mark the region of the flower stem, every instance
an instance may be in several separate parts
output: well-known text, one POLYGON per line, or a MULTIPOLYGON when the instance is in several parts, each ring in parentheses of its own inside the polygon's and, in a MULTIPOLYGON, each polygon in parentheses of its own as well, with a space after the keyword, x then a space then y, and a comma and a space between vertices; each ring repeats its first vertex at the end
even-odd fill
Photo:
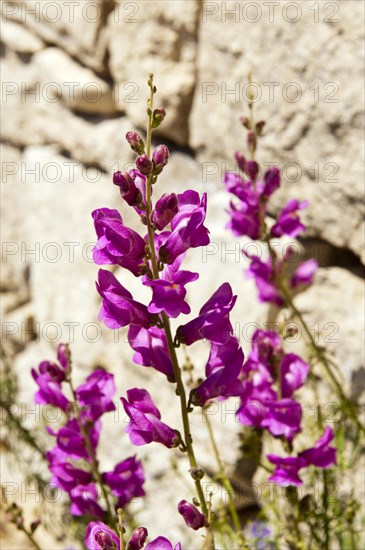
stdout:
POLYGON ((228 494, 229 506, 234 526, 237 532, 241 532, 241 525, 234 501, 233 496, 233 488, 231 483, 225 472, 225 467, 223 462, 220 456, 219 450, 216 443, 211 423, 209 417, 206 413, 205 409, 203 407, 202 411, 204 419, 207 425, 210 440, 217 463, 219 470, 220 479, 222 483, 228 494))
POLYGON ((113 504, 110 503, 109 494, 106 488, 101 474, 99 468, 99 464, 94 450, 92 446, 88 435, 82 422, 77 404, 77 398, 71 378, 70 374, 67 381, 68 381, 76 408, 76 417, 86 450, 91 462, 90 466, 94 479, 99 485, 103 495, 107 509, 107 518, 113 528, 117 529, 117 524, 113 510, 113 504))
MULTIPOLYGON (((198 469, 198 465, 196 459, 193 446, 193 440, 191 434, 186 395, 185 389, 175 347, 173 341, 169 319, 165 312, 162 312, 161 316, 169 352, 173 366, 174 374, 177 386, 177 393, 180 399, 181 413, 183 425, 186 450, 189 459, 189 463, 192 470, 198 469)), ((146 220, 148 232, 149 251, 151 260, 152 274, 154 279, 159 279, 159 273, 154 242, 154 230, 152 226, 150 217, 152 208, 151 200, 152 188, 152 174, 147 178, 146 187, 146 220)), ((146 154, 150 157, 151 149, 153 110, 153 97, 155 90, 153 83, 153 75, 150 75, 149 81, 150 91, 150 97, 148 103, 148 119, 146 145, 146 154)), ((195 475, 194 480, 197 493, 204 515, 208 518, 208 508, 200 480, 195 475)), ((213 532, 208 521, 207 530, 207 540, 210 543, 206 550, 214 550, 214 543, 213 532)))
POLYGON ((325 350, 317 344, 311 331, 301 312, 297 307, 294 302, 291 294, 281 277, 277 272, 276 267, 276 256, 270 242, 270 238, 266 237, 266 242, 268 246, 275 276, 275 282, 284 300, 286 307, 288 307, 300 322, 306 334, 317 357, 332 385, 351 416, 360 430, 364 432, 365 428, 358 419, 354 405, 346 395, 340 383, 337 379, 331 367, 332 362, 326 357, 325 350))

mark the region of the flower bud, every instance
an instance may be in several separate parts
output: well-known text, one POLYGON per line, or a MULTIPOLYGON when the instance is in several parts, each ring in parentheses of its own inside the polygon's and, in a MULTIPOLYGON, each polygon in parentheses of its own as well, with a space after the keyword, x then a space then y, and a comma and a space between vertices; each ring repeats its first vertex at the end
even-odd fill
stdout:
POLYGON ((185 500, 181 500, 178 505, 178 511, 183 517, 187 526, 195 530, 197 530, 205 525, 205 517, 194 505, 190 503, 185 500))
POLYGON ((257 136, 261 136, 263 131, 263 129, 266 123, 266 122, 262 120, 258 122, 257 122, 255 127, 256 129, 256 134, 257 136))
POLYGON ((164 167, 167 163, 169 158, 169 151, 166 145, 158 145, 154 150, 152 155, 152 159, 154 167, 153 171, 155 175, 157 175, 161 173, 164 167))
POLYGON ((255 161, 247 161, 245 165, 245 171, 248 176, 252 181, 256 180, 259 170, 259 166, 257 162, 255 161))
POLYGON ((177 197, 175 193, 161 195, 163 196, 156 202, 155 209, 153 210, 151 218, 157 229, 161 230, 169 224, 174 217, 178 212, 178 201, 177 197))
POLYGON ((133 131, 129 131, 126 135, 126 139, 130 146, 132 150, 141 155, 144 151, 145 146, 142 138, 137 132, 133 131))
POLYGON ((247 136, 247 141, 248 147, 252 155, 254 153, 256 149, 257 141, 255 133, 252 131, 250 131, 247 136))
POLYGON ((133 532, 128 543, 127 542, 126 550, 141 550, 143 547, 145 542, 148 535, 148 532, 146 528, 142 527, 137 527, 133 532))
POLYGON ((158 108, 154 110, 153 115, 152 124, 152 128, 157 128, 163 121, 166 115, 166 110, 163 108, 158 108))
POLYGON ((148 176, 152 171, 153 165, 151 161, 147 155, 145 154, 140 155, 142 156, 137 157, 136 162, 136 166, 139 171, 144 175, 148 176))
POLYGON ((194 480, 201 480, 204 476, 204 472, 201 468, 197 467, 189 469, 189 472, 191 476, 194 480))
POLYGON ((264 178, 265 183, 264 188, 263 194, 267 197, 271 196, 280 186, 280 172, 278 168, 277 167, 273 167, 266 171, 264 178))
POLYGON ((141 198, 141 194, 139 190, 136 186, 132 178, 128 172, 121 172, 119 171, 113 174, 113 183, 119 187, 122 198, 131 206, 137 205, 141 198))
POLYGON ((59 362, 65 371, 68 371, 70 366, 71 361, 71 357, 70 350, 68 344, 64 344, 60 343, 58 346, 57 351, 57 357, 59 362))
POLYGON ((241 171, 245 171, 246 160, 244 156, 241 152, 237 151, 235 154, 235 159, 239 168, 241 171))
POLYGON ((246 128, 249 129, 251 128, 251 123, 248 117, 244 116, 241 116, 240 119, 241 124, 246 128))

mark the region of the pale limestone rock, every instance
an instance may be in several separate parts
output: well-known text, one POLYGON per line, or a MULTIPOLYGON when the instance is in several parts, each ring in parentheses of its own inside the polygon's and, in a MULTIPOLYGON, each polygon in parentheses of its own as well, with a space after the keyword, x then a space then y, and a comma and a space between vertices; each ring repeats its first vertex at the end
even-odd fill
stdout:
POLYGON ((37 35, 30 31, 25 27, 13 22, 9 20, 1 24, 1 40, 7 47, 16 52, 29 54, 33 54, 41 50, 45 47, 44 43, 37 35))
POLYGON ((158 94, 155 105, 167 108, 168 114, 160 130, 161 134, 181 144, 186 144, 188 135, 187 120, 191 104, 195 81, 195 67, 197 30, 199 5, 195 0, 187 2, 182 1, 166 2, 161 0, 153 3, 140 1, 131 3, 129 7, 122 2, 118 3, 114 12, 109 16, 108 23, 110 59, 110 68, 117 87, 116 94, 119 98, 119 108, 126 112, 136 126, 145 127, 145 108, 148 92, 146 85, 149 73, 154 73, 158 94), (134 6, 135 13, 130 12, 134 6))
POLYGON ((115 110, 114 100, 112 90, 106 82, 98 77, 93 71, 78 64, 72 58, 59 48, 48 48, 34 55, 32 62, 41 86, 41 92, 50 102, 60 100, 65 103, 71 110, 78 111, 85 113, 105 115, 114 114, 115 110))
POLYGON ((113 3, 109 0, 83 0, 79 2, 66 2, 62 0, 56 0, 52 2, 41 2, 34 0, 17 0, 13 1, 3 0, 2 7, 3 18, 5 21, 12 20, 19 21, 34 32, 47 44, 59 46, 72 56, 80 60, 86 65, 99 72, 105 72, 105 41, 102 37, 103 26, 113 3))
POLYGON ((311 227, 311 233, 331 242, 336 246, 349 248, 364 259, 363 250, 364 209, 363 202, 363 152, 359 138, 363 108, 355 83, 363 65, 362 52, 356 45, 363 34, 363 4, 352 0, 345 5, 340 2, 338 14, 327 12, 324 5, 319 4, 319 14, 314 13, 306 1, 297 2, 295 8, 284 5, 277 6, 271 21, 268 4, 246 10, 243 2, 216 3, 216 14, 208 3, 203 6, 199 45, 198 74, 193 107, 190 118, 190 145, 200 152, 199 157, 202 161, 216 163, 220 172, 222 160, 233 168, 233 152, 244 147, 245 134, 238 121, 239 116, 247 113, 247 74, 252 69, 254 86, 251 90, 260 100, 255 102, 255 117, 267 120, 267 130, 258 151, 258 160, 269 163, 278 162, 284 170, 283 190, 275 196, 276 211, 285 199, 295 196, 310 201, 310 206, 304 217, 311 227), (297 163, 300 179, 290 170, 290 163, 297 163), (226 13, 229 8, 235 10, 233 14, 226 13), (299 17, 297 22, 289 22, 299 17))

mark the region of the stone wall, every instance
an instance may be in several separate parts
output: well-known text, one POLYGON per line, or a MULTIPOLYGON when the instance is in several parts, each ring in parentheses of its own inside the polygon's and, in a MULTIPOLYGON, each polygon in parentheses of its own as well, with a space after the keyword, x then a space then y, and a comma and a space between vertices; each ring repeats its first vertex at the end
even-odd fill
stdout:
MULTIPOLYGON (((90 245, 95 239, 89 212, 100 206, 123 208, 111 180, 111 173, 133 159, 124 139, 126 130, 144 128, 148 72, 154 72, 159 102, 169 113, 157 136, 172 146, 171 162, 161 178, 160 190, 182 191, 190 186, 209 193, 208 219, 213 244, 206 252, 191 252, 187 265, 201 272, 201 284, 192 285, 190 299, 196 308, 226 279, 240 296, 233 317, 247 351, 252 323, 264 325, 270 312, 258 305, 252 282, 244 279, 240 244, 225 230, 227 197, 221 185, 224 169, 233 169, 232 154, 243 142, 243 132, 237 118, 247 110, 247 74, 252 70, 257 116, 268 121, 259 154, 261 162, 278 162, 283 169, 284 182, 273 209, 292 196, 311 201, 304 220, 310 225, 309 238, 301 244, 320 261, 321 268, 312 289, 298 298, 305 314, 338 359, 348 390, 357 398, 363 390, 364 355, 360 337, 363 329, 364 224, 362 123, 363 119, 363 30, 364 4, 357 0, 326 2, 232 2, 189 0, 102 1, 81 0, 77 2, 3 0, 1 45, 2 77, 2 289, 4 348, 19 377, 20 398, 25 403, 31 403, 34 386, 28 372, 40 359, 53 357, 56 342, 70 339, 80 379, 96 365, 104 365, 118 375, 118 396, 133 385, 145 385, 159 401, 166 420, 177 426, 177 412, 171 408, 172 390, 163 390, 156 373, 133 365, 123 331, 119 340, 96 321, 100 304, 94 285, 97 270, 90 260, 90 245)), ((157 483, 163 501, 171 500, 171 477, 161 481, 161 475, 169 463, 169 455, 154 446, 140 449, 152 472, 146 486, 153 491, 157 483)), ((155 536, 162 532, 177 540, 181 535, 179 518, 174 514, 169 525, 153 513, 156 504, 150 494, 139 517, 155 536)), ((236 424, 229 415, 215 419, 226 460, 233 468, 238 456, 236 424)), ((106 428, 113 441, 112 453, 105 437, 103 461, 107 464, 133 450, 118 423, 106 428)), ((196 414, 198 453, 204 466, 210 467, 207 436, 196 414)), ((127 287, 140 293, 138 282, 118 273, 127 287)), ((22 543, 10 531, 7 548, 19 548, 22 543)), ((5 468, 5 479, 19 480, 18 473, 5 468)), ((202 368, 206 350, 197 351, 197 364, 202 368)), ((43 548, 56 548, 43 531, 43 548)), ((122 215, 127 223, 136 223, 127 211, 122 215)), ((181 483, 181 498, 187 496, 181 483)), ((39 422, 33 428, 42 432, 39 422)))

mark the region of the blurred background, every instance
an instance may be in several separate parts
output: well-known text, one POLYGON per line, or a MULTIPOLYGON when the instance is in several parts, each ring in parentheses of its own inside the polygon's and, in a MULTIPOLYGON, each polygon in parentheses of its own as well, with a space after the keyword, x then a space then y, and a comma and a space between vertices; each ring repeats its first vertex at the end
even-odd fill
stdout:
MULTIPOLYGON (((148 73, 154 72, 157 91, 156 105, 167 108, 166 120, 156 133, 156 143, 168 143, 172 156, 155 193, 191 189, 208 192, 208 221, 212 242, 207 249, 191 252, 185 266, 201 273, 201 281, 190 288, 193 315, 220 284, 228 279, 239 298, 233 316, 236 331, 247 354, 252 330, 278 320, 275 312, 258 303, 253 282, 244 278, 245 261, 240 252, 245 240, 236 241, 226 229, 228 197, 222 183, 225 170, 234 170, 233 153, 238 149, 245 151, 245 134, 238 117, 247 114, 248 93, 254 93, 256 120, 267 120, 257 157, 265 167, 276 163, 282 170, 282 187, 272 206, 273 215, 288 198, 309 199, 309 207, 302 216, 310 229, 298 245, 299 257, 314 256, 321 266, 312 288, 296 298, 321 343, 327 345, 339 363, 345 387, 354 399, 360 399, 364 388, 363 314, 364 304, 364 271, 363 35, 364 5, 362 1, 232 2, 189 0, 118 1, 110 0, 1 1, 2 130, 2 339, 7 401, 13 401, 25 427, 52 446, 43 434, 46 421, 32 403, 35 387, 29 370, 44 358, 53 359, 58 342, 71 342, 76 378, 81 381, 95 366, 103 366, 117 375, 117 398, 132 386, 147 387, 159 404, 166 422, 178 426, 178 412, 172 407, 173 389, 163 385, 159 374, 133 364, 125 332, 113 333, 97 322, 100 303, 94 284, 98 268, 91 262, 91 250, 95 239, 90 212, 97 207, 119 208, 127 225, 135 226, 137 220, 124 206, 112 181, 112 172, 129 168, 134 157, 123 137, 128 130, 145 128, 148 73), (253 84, 247 85, 250 70, 253 84)), ((176 471, 163 478, 172 454, 153 444, 137 451, 146 461, 148 498, 135 506, 140 524, 146 525, 152 536, 186 537, 177 513, 156 515, 156 499, 159 510, 187 492, 177 472, 187 469, 176 457, 176 471)), ((21 503, 30 519, 40 514, 36 496, 32 494, 34 473, 43 475, 43 467, 35 449, 22 449, 16 425, 12 433, 4 431, 2 467, 9 498, 21 503)), ((214 417, 224 457, 232 471, 250 483, 253 473, 248 464, 238 472, 240 453, 237 436, 240 430, 231 412, 220 409, 214 417)), ((134 451, 123 431, 123 423, 113 418, 103 434, 102 461, 106 468, 134 451)), ((199 457, 204 468, 213 467, 206 431, 197 412, 193 420, 199 457)), ((64 548, 65 528, 49 534, 42 527, 38 536, 43 548, 64 548)), ((27 547, 22 536, 5 524, 3 549, 27 547)), ((138 281, 120 271, 117 275, 141 302, 144 298, 138 281)), ((241 499, 242 510, 256 509, 260 498, 249 491, 241 499)), ((50 505, 44 518, 52 528, 60 508, 50 505)), ((203 347, 196 351, 197 368, 203 368, 208 351, 203 347)), ((302 337, 294 349, 305 351, 302 337)))

